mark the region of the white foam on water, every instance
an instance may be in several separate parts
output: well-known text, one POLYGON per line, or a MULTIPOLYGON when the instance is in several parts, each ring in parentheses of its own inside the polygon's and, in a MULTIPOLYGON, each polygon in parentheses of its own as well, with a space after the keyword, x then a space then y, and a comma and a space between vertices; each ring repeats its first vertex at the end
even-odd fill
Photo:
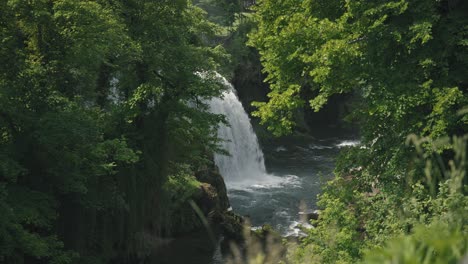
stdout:
POLYGON ((297 237, 301 236, 305 236, 307 235, 304 231, 304 229, 310 229, 314 228, 311 224, 298 221, 291 221, 287 231, 285 234, 286 237, 294 236, 297 237), (301 226, 302 228, 299 227, 301 226))
POLYGON ((280 146, 276 148, 275 151, 276 152, 288 151, 287 150, 284 146, 280 146))
POLYGON ((253 226, 250 228, 252 231, 256 231, 262 229, 262 226, 253 226))
POLYGON ((332 149, 335 147, 331 146, 323 145, 314 144, 310 144, 308 147, 311 149, 319 150, 326 149, 332 149))
POLYGON ((275 212, 275 216, 279 217, 288 218, 290 217, 290 213, 289 212, 285 210, 283 210, 275 212))
POLYGON ((226 184, 230 190, 242 190, 248 192, 253 192, 264 189, 278 189, 286 187, 293 188, 302 188, 302 183, 301 178, 295 175, 286 175, 282 177, 273 175, 266 174, 261 177, 250 179, 252 178, 248 178, 244 180, 240 180, 232 181, 226 180, 226 184))
POLYGON ((345 140, 335 145, 335 146, 339 148, 347 147, 351 147, 360 145, 361 142, 358 140, 345 140))

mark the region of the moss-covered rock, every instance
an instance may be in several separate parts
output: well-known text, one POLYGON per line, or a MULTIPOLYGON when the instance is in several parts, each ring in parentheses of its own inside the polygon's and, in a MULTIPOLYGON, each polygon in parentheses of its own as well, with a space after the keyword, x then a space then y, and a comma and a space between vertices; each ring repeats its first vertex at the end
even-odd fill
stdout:
POLYGON ((231 211, 226 211, 222 216, 222 220, 220 224, 221 225, 221 229, 227 241, 228 240, 232 240, 241 241, 244 239, 243 235, 245 220, 240 216, 231 211))
POLYGON ((194 176, 189 175, 185 175, 174 177, 170 177, 165 187, 172 195, 170 196, 171 208, 171 213, 169 226, 171 235, 179 236, 206 228, 203 223, 206 221, 212 230, 220 230, 228 240, 235 240, 239 241, 243 240, 244 219, 240 216, 229 210, 230 206, 225 183, 223 178, 219 173, 215 165, 199 170, 194 176))
POLYGON ((218 199, 218 203, 216 206, 217 210, 222 212, 227 210, 230 206, 225 183, 223 177, 219 173, 215 166, 212 168, 207 168, 203 170, 198 171, 195 175, 197 180, 203 183, 207 183, 214 187, 217 194, 218 199))
POLYGON ((217 189, 210 184, 208 183, 201 183, 199 188, 199 192, 197 196, 194 200, 196 204, 204 215, 207 216, 211 214, 216 211, 220 211, 220 201, 217 189))
POLYGON ((218 225, 226 238, 229 240, 233 239, 236 240, 242 240, 243 232, 244 219, 240 216, 229 210, 230 206, 229 199, 228 199, 226 186, 223 178, 219 173, 217 168, 215 166, 201 170, 195 174, 196 178, 202 183, 200 187, 201 188, 202 194, 197 201, 197 204, 213 225, 218 225))

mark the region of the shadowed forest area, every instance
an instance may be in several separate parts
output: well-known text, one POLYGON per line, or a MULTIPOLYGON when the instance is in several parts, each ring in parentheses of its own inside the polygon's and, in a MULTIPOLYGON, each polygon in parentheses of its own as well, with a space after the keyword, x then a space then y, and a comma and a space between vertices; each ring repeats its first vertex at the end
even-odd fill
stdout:
POLYGON ((1 0, 0 13, 0 263, 17 264, 196 263, 455 263, 468 263, 467 133, 468 127, 468 2, 460 0, 395 0, 389 1, 297 0, 1 0))

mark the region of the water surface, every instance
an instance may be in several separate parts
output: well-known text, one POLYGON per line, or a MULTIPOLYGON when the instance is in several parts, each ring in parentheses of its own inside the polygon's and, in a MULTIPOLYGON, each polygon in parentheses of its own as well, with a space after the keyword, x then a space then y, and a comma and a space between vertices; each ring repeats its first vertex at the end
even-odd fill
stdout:
POLYGON ((298 139, 287 139, 262 147, 265 155, 267 172, 273 178, 270 182, 267 177, 264 181, 257 181, 255 176, 245 175, 246 178, 252 177, 250 184, 240 184, 227 182, 229 198, 234 211, 239 214, 249 216, 251 222, 254 227, 269 224, 284 235, 299 235, 299 229, 295 228, 300 221, 299 211, 317 209, 316 202, 316 196, 320 193, 322 184, 333 177, 332 173, 335 165, 335 160, 340 148, 357 143, 356 141, 335 138, 319 139, 305 137, 298 139))

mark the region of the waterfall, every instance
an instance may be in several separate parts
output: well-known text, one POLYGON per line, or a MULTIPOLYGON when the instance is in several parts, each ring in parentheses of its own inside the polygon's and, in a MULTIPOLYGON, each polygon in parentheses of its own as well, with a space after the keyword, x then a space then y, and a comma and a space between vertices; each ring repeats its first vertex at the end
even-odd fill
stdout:
POLYGON ((231 84, 223 77, 219 75, 219 79, 227 89, 223 94, 223 98, 213 98, 209 103, 212 113, 225 115, 230 126, 221 124, 217 135, 224 140, 221 145, 230 155, 215 154, 215 162, 227 183, 234 182, 257 182, 263 180, 267 174, 265 167, 263 153, 259 145, 257 137, 253 130, 250 120, 237 96, 235 91, 231 84))

